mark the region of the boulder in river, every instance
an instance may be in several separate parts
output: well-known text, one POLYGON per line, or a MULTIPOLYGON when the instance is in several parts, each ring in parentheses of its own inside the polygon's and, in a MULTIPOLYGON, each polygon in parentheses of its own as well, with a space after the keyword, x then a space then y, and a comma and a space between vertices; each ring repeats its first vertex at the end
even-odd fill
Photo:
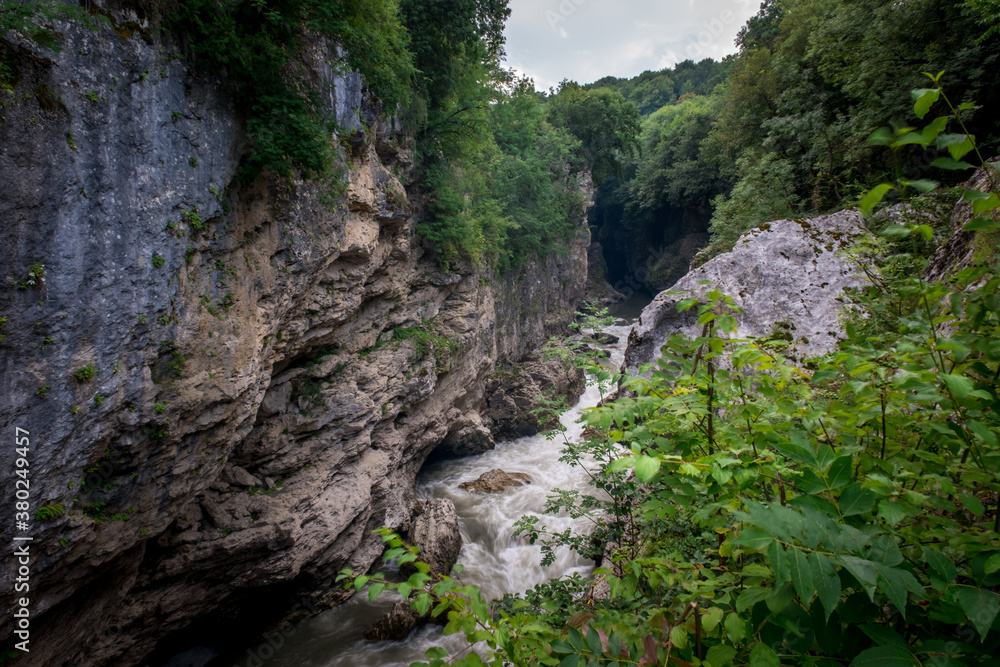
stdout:
MULTIPOLYGON (((420 549, 418 556, 420 560, 428 565, 433 573, 446 575, 450 574, 458 558, 462 543, 456 509, 451 500, 437 498, 425 502, 414 519, 408 535, 409 541, 420 549)), ((364 631, 365 638, 377 641, 403 639, 418 625, 432 620, 430 614, 422 615, 410 607, 410 600, 400 600, 381 618, 364 631)), ((417 570, 411 564, 405 564, 399 569, 404 577, 417 570)))
MULTIPOLYGON (((409 533, 409 541, 420 549, 418 558, 429 566, 433 573, 445 575, 449 575, 457 560, 462 544, 457 511, 452 501, 448 499, 436 498, 425 502, 422 509, 415 518, 409 533)), ((405 564, 400 570, 405 574, 414 570, 405 564)))
POLYGON ((515 472, 509 473, 499 469, 494 469, 482 474, 478 479, 459 484, 459 488, 466 490, 487 493, 494 493, 502 491, 508 488, 521 486, 533 482, 528 474, 515 472))

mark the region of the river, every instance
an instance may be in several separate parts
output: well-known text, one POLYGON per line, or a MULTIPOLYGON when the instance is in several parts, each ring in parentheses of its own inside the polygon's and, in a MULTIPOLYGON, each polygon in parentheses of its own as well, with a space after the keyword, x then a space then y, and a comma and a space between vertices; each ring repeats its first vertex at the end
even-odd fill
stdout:
MULTIPOLYGON (((458 561, 465 567, 460 577, 463 583, 479 585, 486 598, 498 598, 507 593, 521 593, 535 585, 576 572, 588 575, 594 563, 561 548, 552 566, 540 567, 540 547, 515 538, 513 524, 524 515, 544 516, 542 521, 553 530, 564 530, 582 519, 542 514, 546 499, 552 489, 591 491, 584 471, 559 462, 563 438, 548 439, 542 434, 496 444, 496 449, 481 455, 437 462, 424 468, 417 479, 417 492, 420 499, 445 498, 452 499, 458 512, 463 545, 458 561), (529 473, 534 483, 495 494, 472 493, 459 489, 458 485, 493 469, 529 473)), ((442 645, 454 654, 466 645, 461 633, 446 638, 438 625, 426 625, 415 630, 405 640, 376 642, 363 639, 362 632, 389 609, 399 597, 385 593, 373 603, 360 593, 347 603, 302 622, 277 650, 261 663, 264 667, 404 667, 422 659, 427 648, 442 645)), ((579 421, 582 411, 599 403, 600 394, 597 388, 589 385, 580 400, 561 417, 568 438, 579 439, 583 428, 579 421)), ((603 346, 611 355, 609 363, 617 369, 622 363, 630 322, 621 320, 603 330, 620 338, 619 343, 603 346)), ((614 311, 624 317, 634 317, 640 304, 631 300, 614 311)), ((246 657, 230 663, 230 667, 249 667, 246 657)))

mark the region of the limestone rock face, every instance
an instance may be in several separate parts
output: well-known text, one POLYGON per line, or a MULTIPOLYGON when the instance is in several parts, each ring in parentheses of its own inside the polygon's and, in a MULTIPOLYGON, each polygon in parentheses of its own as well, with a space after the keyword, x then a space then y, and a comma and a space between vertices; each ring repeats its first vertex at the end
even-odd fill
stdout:
POLYGON ((457 419, 445 439, 433 451, 434 456, 443 458, 469 456, 479 454, 494 449, 495 442, 492 434, 483 421, 479 412, 472 411, 457 419))
POLYGON ((484 493, 496 493, 512 487, 516 487, 531 483, 531 477, 525 473, 513 472, 509 473, 499 469, 495 469, 482 474, 478 479, 459 484, 460 489, 484 493))
POLYGON ((863 282, 837 253, 864 232, 860 213, 842 210, 835 214, 802 220, 781 220, 760 226, 741 237, 732 251, 718 256, 681 278, 669 291, 680 294, 660 293, 643 312, 630 333, 624 366, 633 369, 658 357, 659 349, 671 334, 680 333, 693 337, 701 334, 701 328, 696 325, 696 308, 678 314, 677 302, 690 296, 701 296, 710 289, 720 289, 745 311, 738 319, 738 335, 759 337, 779 335, 790 339, 790 346, 782 352, 791 358, 806 358, 830 351, 842 336, 840 298, 845 288, 861 286, 863 282), (701 285, 702 281, 709 281, 711 286, 701 285))
MULTIPOLYGON (((513 365, 569 322, 587 283, 585 210, 564 255, 527 263, 518 275, 442 271, 414 231, 420 212, 406 192, 413 179, 411 139, 382 120, 380 102, 366 94, 359 74, 342 74, 336 47, 314 44, 305 58, 333 116, 347 133, 345 193, 331 192, 328 185, 268 177, 243 185, 236 178, 244 142, 239 113, 216 76, 193 73, 168 35, 124 7, 116 20, 136 22, 143 29, 132 36, 60 25, 65 44, 58 54, 26 42, 17 60, 20 79, 11 102, 0 111, 0 280, 0 311, 7 320, 0 349, 0 426, 30 432, 32 507, 60 503, 67 513, 49 522, 32 522, 32 644, 23 666, 136 666, 170 646, 174 632, 205 646, 227 627, 237 634, 251 621, 261 629, 340 602, 350 595, 332 581, 342 567, 366 571, 383 553, 374 528, 408 529, 416 499, 412 482, 426 458, 465 415, 486 410, 485 386, 496 365, 513 365), (35 265, 43 265, 45 281, 27 282, 35 265)), ((13 527, 13 503, 0 505, 0 523, 13 527)), ((10 617, 13 600, 2 597, 0 614, 10 617)), ((3 571, 0 586, 10 591, 10 570, 3 571)), ((13 627, 2 625, 0 643, 9 640, 13 627)))
POLYGON ((584 375, 581 370, 567 367, 566 363, 559 359, 545 359, 539 354, 534 354, 508 371, 502 371, 489 381, 486 388, 486 414, 492 425, 493 437, 498 440, 506 440, 533 435, 554 425, 554 420, 541 421, 531 412, 539 405, 536 397, 550 392, 557 396, 566 396, 571 405, 586 389, 584 375))

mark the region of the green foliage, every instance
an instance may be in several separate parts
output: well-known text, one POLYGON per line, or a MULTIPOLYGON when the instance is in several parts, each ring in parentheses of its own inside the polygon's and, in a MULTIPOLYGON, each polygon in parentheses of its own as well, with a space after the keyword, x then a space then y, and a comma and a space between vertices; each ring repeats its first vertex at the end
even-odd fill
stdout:
MULTIPOLYGON (((15 0, 3 0, 0 4, 0 36, 12 31, 45 47, 57 51, 61 50, 60 34, 51 27, 53 21, 68 20, 73 21, 87 28, 94 30, 98 29, 102 22, 107 23, 107 18, 99 15, 91 15, 81 6, 60 2, 56 0, 46 0, 22 2, 15 0)), ((3 80, 3 70, 0 66, 0 86, 3 80)))
POLYGON ((66 511, 63 505, 59 504, 48 504, 41 506, 36 510, 35 519, 41 521, 52 521, 65 515, 66 511))
POLYGON ((30 266, 25 279, 17 284, 18 289, 25 290, 37 284, 44 284, 46 275, 44 265, 39 263, 30 266))
POLYGON ((73 371, 73 375, 76 380, 82 383, 89 382, 95 378, 97 374, 97 370, 93 364, 88 364, 73 371))
POLYGON ((165 258, 158 254, 154 254, 152 258, 152 263, 154 267, 159 268, 163 266, 165 262, 165 258))
POLYGON ((407 100, 410 80, 414 72, 407 46, 407 35, 398 18, 396 0, 350 0, 342 3, 331 0, 295 0, 268 7, 265 12, 254 0, 182 0, 171 22, 175 29, 185 34, 198 68, 204 71, 224 71, 233 87, 238 106, 247 112, 247 133, 252 144, 244 158, 243 175, 249 179, 266 170, 285 176, 298 169, 304 177, 334 182, 339 180, 338 157, 329 136, 333 121, 325 116, 320 97, 294 64, 302 45, 303 31, 334 40, 345 48, 348 67, 359 69, 372 89, 391 109, 407 100))
POLYGON ((546 111, 549 121, 556 127, 563 128, 580 140, 583 157, 596 183, 601 183, 608 175, 622 175, 623 160, 636 154, 639 147, 638 137, 640 130, 638 109, 618 93, 609 89, 586 89, 573 82, 564 81, 561 85, 558 93, 547 101, 546 111))

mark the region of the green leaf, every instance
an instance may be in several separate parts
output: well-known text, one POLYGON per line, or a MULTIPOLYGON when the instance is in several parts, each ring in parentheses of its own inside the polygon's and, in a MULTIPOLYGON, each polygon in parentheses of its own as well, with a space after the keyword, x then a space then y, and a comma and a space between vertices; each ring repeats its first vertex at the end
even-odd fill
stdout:
POLYGON ((722 644, 711 647, 706 654, 706 660, 710 663, 711 667, 723 667, 731 663, 738 652, 732 647, 722 644))
POLYGON ((988 558, 984 567, 984 572, 986 576, 1000 570, 1000 553, 992 555, 988 558))
POLYGON ((873 491, 863 488, 860 483, 855 482, 844 489, 838 503, 839 508, 844 517, 852 516, 866 513, 872 510, 877 499, 876 495, 873 491))
POLYGON ((930 226, 926 225, 920 225, 913 228, 913 232, 920 235, 927 241, 931 241, 933 238, 933 230, 930 226))
POLYGON ((1000 207, 1000 197, 995 193, 990 193, 986 199, 978 200, 972 202, 973 213, 977 216, 994 209, 1000 207))
POLYGON ((958 601, 970 621, 980 633, 981 641, 985 641, 988 632, 1000 609, 1000 598, 994 593, 985 589, 970 587, 962 587, 958 594, 958 601))
POLYGON ((881 127, 874 131, 867 140, 868 145, 877 145, 888 146, 895 140, 895 136, 891 128, 887 127, 881 127))
POLYGON ((906 517, 906 513, 898 503, 892 501, 884 500, 879 503, 878 515, 886 521, 890 526, 895 526, 906 517))
POLYGON ((861 630, 880 646, 895 646, 907 650, 907 643, 903 637, 889 627, 884 625, 872 623, 866 623, 859 626, 861 630))
POLYGON ((565 658, 560 662, 560 667, 579 667, 580 663, 580 656, 576 654, 565 656, 565 658))
POLYGON ((769 545, 767 552, 770 566, 775 577, 776 586, 780 586, 787 581, 791 573, 791 564, 784 548, 779 542, 775 541, 769 545))
POLYGON ((726 636, 735 644, 742 642, 747 636, 747 622, 738 613, 731 613, 726 615, 724 625, 726 632, 726 636))
POLYGON ((973 168, 973 165, 964 161, 957 161, 950 157, 939 157, 931 163, 931 166, 947 170, 964 170, 973 168))
POLYGON ((736 538, 729 542, 736 546, 743 546, 756 551, 760 551, 766 549, 775 539, 772 535, 766 534, 761 531, 754 528, 744 528, 736 538))
POLYGON ((822 603, 827 623, 839 603, 841 594, 841 584, 837 569, 833 562, 825 555, 814 551, 809 557, 809 562, 818 595, 818 601, 822 603))
POLYGON ((940 89, 918 89, 911 92, 915 100, 914 107, 914 113, 918 118, 923 119, 933 105, 938 101, 940 94, 940 89))
POLYGON ((978 231, 991 231, 1000 228, 1000 221, 997 221, 986 218, 976 218, 967 223, 962 230, 971 232, 978 231))
POLYGON ((799 549, 792 548, 790 551, 791 578, 796 591, 803 603, 807 606, 811 600, 816 590, 813 579, 812 570, 805 554, 799 549))
POLYGON ((975 516, 982 516, 986 511, 981 501, 973 495, 965 493, 961 493, 956 495, 961 503, 969 512, 975 516))
POLYGON ((876 588, 877 577, 876 564, 870 561, 852 556, 839 556, 837 559, 841 565, 847 569, 863 587, 870 599, 874 602, 874 595, 876 588))
POLYGON ((385 584, 380 582, 374 584, 370 587, 368 591, 368 595, 369 601, 372 601, 380 595, 385 588, 385 584))
POLYGON ((954 581, 957 575, 957 569, 950 559, 941 552, 931 547, 924 546, 923 549, 923 557, 925 561, 938 576, 940 578, 946 582, 954 581))
POLYGON ((557 639, 552 641, 550 645, 553 652, 558 653, 574 653, 576 649, 567 642, 561 639, 557 639))
POLYGON ((686 298, 679 301, 677 305, 677 312, 684 312, 696 305, 700 301, 696 298, 686 298))
POLYGON ((771 594, 771 589, 762 587, 746 588, 739 595, 736 602, 736 610, 741 613, 752 607, 761 601, 765 600, 771 594))
POLYGON ((775 651, 768 646, 762 643, 757 643, 751 652, 749 658, 749 667, 780 667, 780 662, 775 651))
POLYGON ((859 205, 862 212, 865 216, 870 216, 874 207, 880 203, 886 194, 894 187, 883 183, 870 190, 862 199, 859 205))
POLYGON ((964 376, 951 374, 941 373, 940 378, 955 395, 958 399, 962 399, 968 396, 974 390, 974 385, 972 380, 964 376))
POLYGON ((888 238, 907 238, 911 235, 912 231, 911 229, 905 226, 897 225, 890 225, 881 231, 881 235, 888 238))
POLYGON ((587 628, 585 640, 590 650, 594 655, 601 655, 603 652, 602 642, 598 631, 594 628, 587 628))
POLYGON ((849 456, 841 456, 834 461, 829 470, 829 482, 831 490, 835 490, 845 486, 853 481, 853 457, 849 456))
POLYGON ((643 455, 639 455, 636 459, 635 465, 636 477, 640 482, 646 483, 652 480, 656 475, 660 468, 660 459, 643 455))
POLYGON ((881 646, 868 649, 859 654, 851 663, 851 667, 907 667, 920 664, 908 649, 895 646, 881 646))
POLYGON ((876 564, 877 576, 877 581, 880 587, 905 620, 906 616, 906 606, 908 589, 919 593, 921 589, 919 584, 909 572, 880 564, 876 564))
POLYGON ((906 181, 905 185, 917 190, 921 193, 927 193, 932 191, 938 187, 939 183, 935 181, 927 179, 921 179, 914 181, 906 181))

